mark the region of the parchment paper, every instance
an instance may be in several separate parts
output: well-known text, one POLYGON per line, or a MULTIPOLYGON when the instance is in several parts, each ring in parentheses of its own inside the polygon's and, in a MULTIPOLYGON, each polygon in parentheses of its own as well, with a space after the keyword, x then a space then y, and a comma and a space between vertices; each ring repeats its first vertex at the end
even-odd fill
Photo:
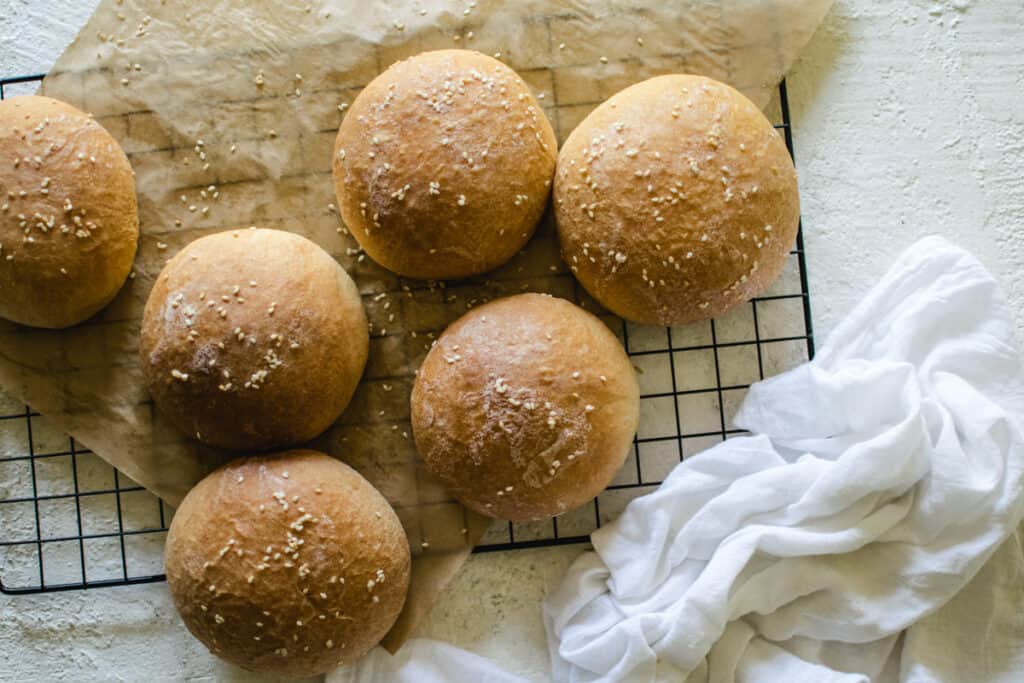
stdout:
POLYGON ((411 438, 408 401, 415 370, 437 332, 477 302, 527 290, 548 292, 599 308, 585 299, 560 261, 549 215, 528 247, 501 270, 481 278, 446 285, 401 280, 364 258, 337 215, 330 171, 332 144, 343 110, 365 84, 394 61, 429 49, 465 47, 496 55, 518 71, 537 92, 561 141, 596 104, 626 85, 663 72, 697 72, 727 81, 762 106, 830 6, 832 0, 599 0, 591 3, 544 0, 423 0, 416 2, 349 0, 285 3, 274 0, 226 0, 186 4, 152 0, 105 0, 44 82, 41 91, 90 111, 123 145, 136 172, 142 234, 135 272, 116 300, 92 321, 66 331, 33 330, 0 321, 0 385, 34 407, 102 457, 173 506, 208 471, 226 457, 179 436, 155 411, 144 389, 137 360, 137 333, 145 298, 165 261, 191 240, 209 232, 257 225, 302 233, 332 253, 358 282, 371 323, 370 359, 364 379, 348 411, 313 445, 355 466, 389 498, 403 520, 414 554, 413 582, 406 609, 386 643, 397 649, 488 526, 486 521, 466 512, 420 469, 411 438))

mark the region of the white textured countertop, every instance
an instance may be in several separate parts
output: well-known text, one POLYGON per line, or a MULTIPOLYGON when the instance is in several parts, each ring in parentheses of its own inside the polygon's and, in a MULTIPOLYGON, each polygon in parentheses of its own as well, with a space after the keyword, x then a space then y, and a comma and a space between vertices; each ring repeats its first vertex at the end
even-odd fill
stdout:
MULTIPOLYGON (((1024 6, 1019 0, 915 0, 898 4, 885 0, 839 0, 813 39, 788 78, 798 168, 800 176, 815 334, 822 338, 884 270, 896 253, 922 235, 939 232, 969 249, 1000 276, 1017 312, 1018 330, 1024 330, 1024 134, 1024 6)), ((260 680, 215 660, 180 625, 163 583, 145 586, 12 598, 0 595, 0 681, 66 680, 260 680)), ((579 546, 473 556, 418 632, 479 652, 537 681, 546 680, 547 658, 539 602, 580 550, 579 546)), ((92 2, 83 0, 0 0, 0 75, 45 71, 91 12, 92 2)))

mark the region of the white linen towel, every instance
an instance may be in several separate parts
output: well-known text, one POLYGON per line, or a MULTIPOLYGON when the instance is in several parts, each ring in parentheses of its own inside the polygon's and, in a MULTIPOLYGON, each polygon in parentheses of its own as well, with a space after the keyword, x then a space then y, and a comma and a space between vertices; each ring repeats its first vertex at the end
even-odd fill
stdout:
MULTIPOLYGON (((1024 620, 1019 615, 1021 552, 1016 536, 1000 553, 1000 564, 985 568, 991 585, 971 586, 972 599, 953 599, 1015 529, 1024 514, 1024 380, 1010 312, 992 276, 970 255, 940 238, 928 238, 913 245, 832 334, 812 362, 752 387, 734 422, 754 435, 727 441, 678 465, 657 491, 631 502, 618 520, 593 533, 594 552, 584 553, 543 607, 555 680, 574 683, 615 681, 713 683, 1024 680, 1024 620)), ((375 653, 376 674, 331 681, 441 680, 415 677, 418 669, 441 657, 453 665, 446 680, 514 680, 481 658, 452 657, 451 651, 421 640, 397 663, 410 679, 382 673, 390 658, 375 653)))

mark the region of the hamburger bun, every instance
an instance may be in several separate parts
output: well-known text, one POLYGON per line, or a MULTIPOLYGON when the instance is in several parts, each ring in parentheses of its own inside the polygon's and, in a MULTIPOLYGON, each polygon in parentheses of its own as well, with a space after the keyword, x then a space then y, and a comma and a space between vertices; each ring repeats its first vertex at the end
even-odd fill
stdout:
POLYGON ((156 407, 180 430, 206 444, 225 449, 260 450, 293 446, 317 436, 336 420, 347 405, 363 373, 368 351, 368 324, 356 286, 341 266, 320 247, 303 237, 278 230, 254 229, 218 233, 195 240, 169 261, 156 280, 145 307, 140 340, 141 366, 156 407))
POLYGON ((360 657, 381 640, 394 623, 405 601, 410 575, 410 551, 402 525, 386 499, 357 472, 341 462, 316 451, 298 450, 236 460, 211 473, 190 491, 175 514, 167 536, 165 567, 173 601, 189 631, 216 655, 246 670, 292 676, 313 676, 360 657))
POLYGON ((0 316, 15 322, 36 327, 61 328, 77 324, 97 313, 114 298, 130 273, 138 241, 138 215, 133 173, 125 154, 110 134, 87 114, 64 102, 42 96, 24 96, 0 101, 0 301, 0 316))
POLYGON ((427 468, 466 506, 483 515, 516 521, 538 520, 558 515, 584 504, 603 490, 619 471, 631 447, 639 416, 639 389, 631 363, 617 339, 598 318, 567 301, 541 294, 520 294, 477 307, 446 328, 420 367, 412 393, 412 423, 416 446, 427 468))
POLYGON ((747 98, 729 86, 707 78, 688 75, 671 75, 652 78, 623 90, 595 109, 571 134, 560 151, 554 191, 556 222, 563 258, 586 290, 606 308, 631 321, 663 325, 679 325, 717 316, 763 292, 781 272, 798 231, 799 203, 796 172, 783 140, 760 110, 747 98))
POLYGON ((558 148, 552 128, 524 80, 498 60, 469 50, 440 50, 422 54, 394 64, 370 83, 353 102, 337 133, 333 166, 334 179, 341 215, 353 236, 372 259, 384 267, 403 276, 426 279, 460 278, 491 270, 508 260, 528 241, 546 206, 558 148))

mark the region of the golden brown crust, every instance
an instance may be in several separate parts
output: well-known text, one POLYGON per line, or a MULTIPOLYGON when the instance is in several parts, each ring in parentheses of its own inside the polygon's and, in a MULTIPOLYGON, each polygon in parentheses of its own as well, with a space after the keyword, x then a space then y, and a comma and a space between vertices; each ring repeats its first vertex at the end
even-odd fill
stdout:
POLYGON ((217 448, 258 450, 285 447, 305 442, 325 430, 347 406, 364 369, 368 351, 368 326, 357 289, 343 268, 316 244, 300 236, 277 230, 250 229, 218 233, 193 241, 169 262, 156 280, 145 308, 139 345, 143 372, 156 406, 183 432, 217 448))
POLYGON ((192 489, 176 512, 166 540, 166 575, 174 602, 188 629, 216 655, 248 670, 295 676, 317 675, 361 656, 383 638, 402 610, 409 582, 410 556, 407 539, 398 517, 381 494, 349 466, 316 451, 300 450, 236 460, 209 475, 192 489))
POLYGON ((598 318, 564 300, 537 294, 524 294, 500 299, 472 310, 447 328, 427 356, 418 372, 412 395, 412 422, 416 446, 426 465, 468 507, 484 515, 518 521, 542 519, 566 512, 590 500, 607 486, 626 458, 639 420, 639 391, 634 371, 617 339, 598 318))
POLYGON ((491 270, 511 258, 529 239, 546 206, 558 148, 553 130, 525 82, 511 69, 491 57, 467 50, 443 50, 424 53, 393 65, 360 92, 338 130, 333 164, 334 178, 341 214, 351 232, 371 258, 390 270, 408 277, 439 279, 463 277, 491 270))
POLYGON ((83 112, 63 102, 42 96, 26 96, 0 101, 0 316, 16 322, 39 327, 58 328, 74 325, 92 316, 112 300, 130 273, 138 241, 138 217, 133 173, 124 152, 108 132, 83 112))
POLYGON ((713 317, 761 293, 780 273, 796 235, 800 215, 796 172, 781 137, 752 102, 731 87, 701 76, 672 75, 653 78, 623 90, 593 111, 571 134, 560 152, 555 184, 555 213, 563 257, 587 291, 608 309, 625 318, 642 323, 677 325, 713 317))

